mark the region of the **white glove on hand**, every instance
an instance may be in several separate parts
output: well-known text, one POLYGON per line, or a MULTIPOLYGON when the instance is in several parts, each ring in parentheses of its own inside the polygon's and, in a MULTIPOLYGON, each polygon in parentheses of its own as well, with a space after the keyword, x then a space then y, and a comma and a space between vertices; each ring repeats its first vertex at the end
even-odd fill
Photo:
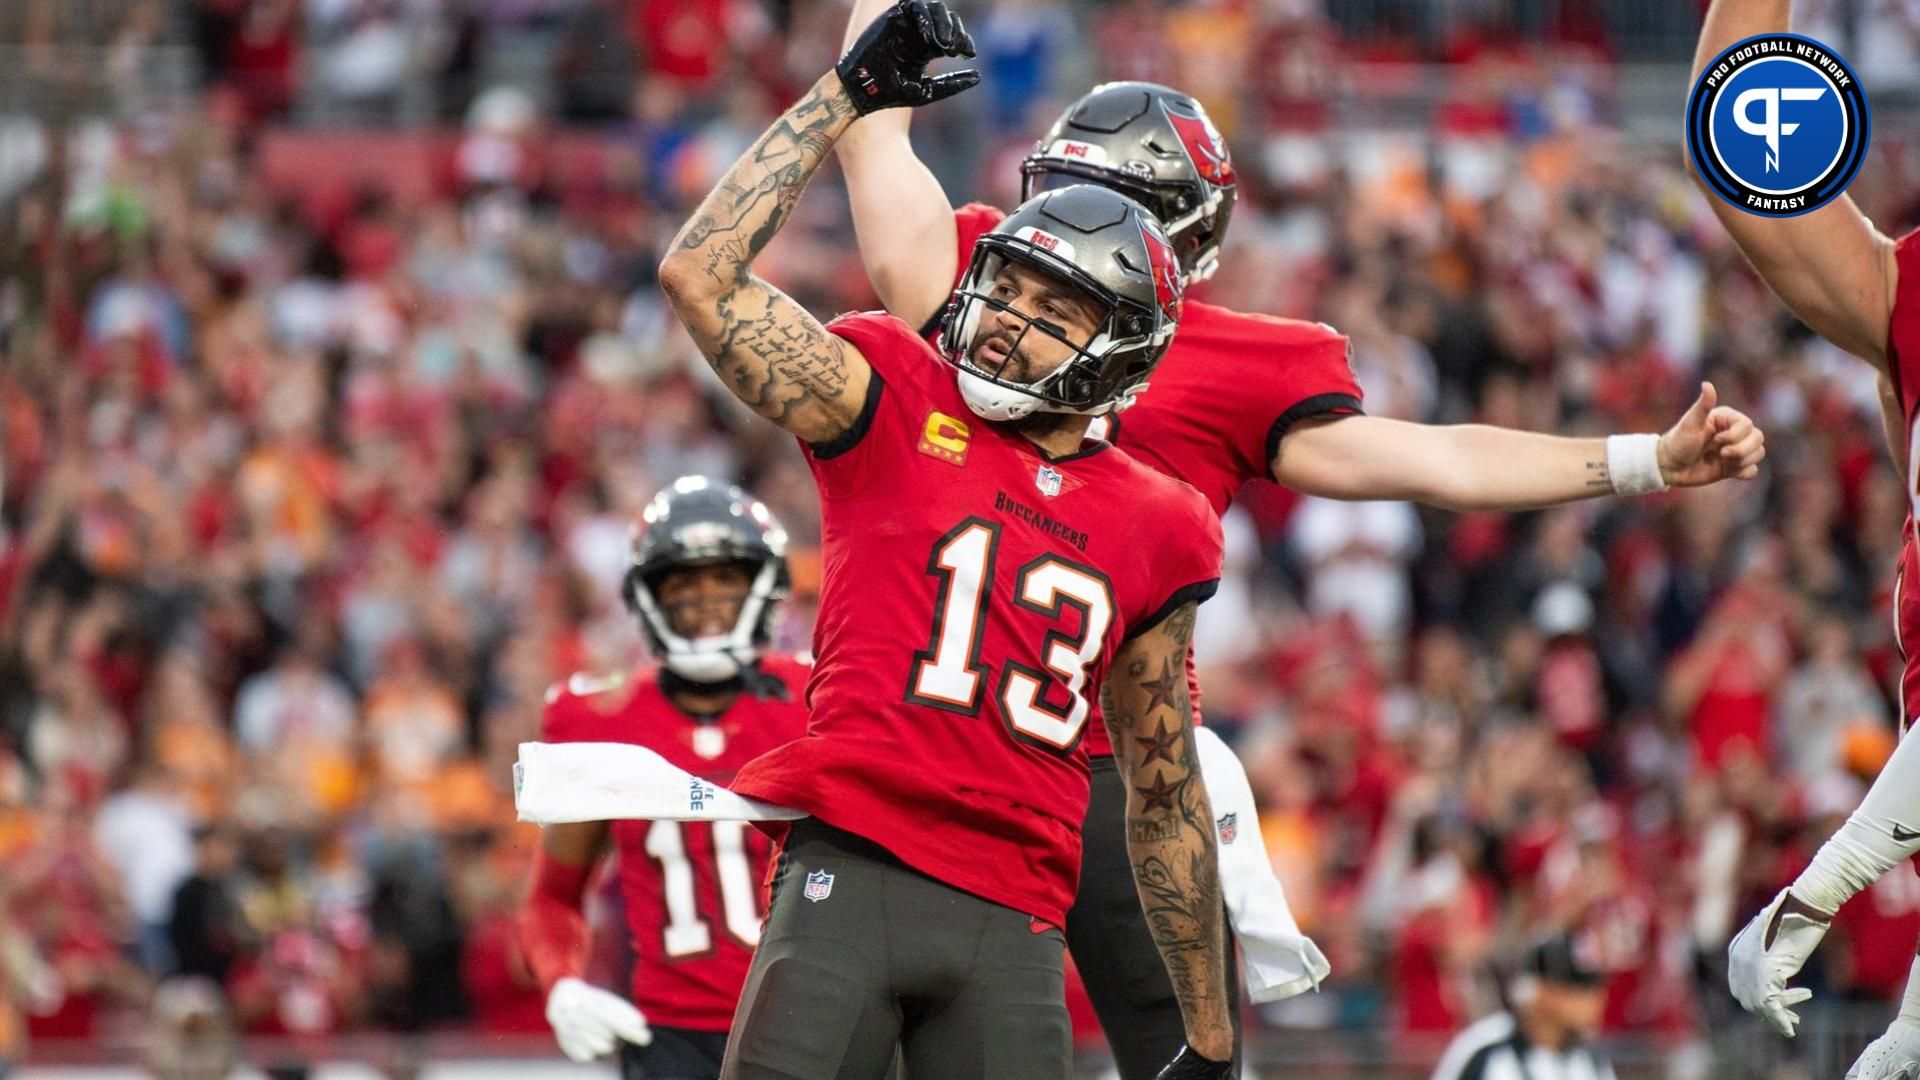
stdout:
POLYGON ((573 1061, 585 1064, 610 1054, 621 1040, 643 1047, 651 1043, 651 1033, 643 1014, 623 997, 569 976, 556 982, 547 998, 546 1017, 563 1052, 573 1061))
POLYGON ((1882 1035, 1869 1044, 1845 1075, 1845 1080, 1920 1080, 1920 1026, 1905 1019, 1896 1019, 1882 1035))
POLYGON ((1786 982, 1797 974, 1823 938, 1830 924, 1796 912, 1779 912, 1790 893, 1784 889, 1739 932, 1729 945, 1728 981, 1731 992, 1742 1007, 1768 1021, 1779 1033, 1792 1038, 1800 1018, 1790 1007, 1812 998, 1812 990, 1787 988, 1786 982), (1766 941, 1769 930, 1773 936, 1770 946, 1766 941))

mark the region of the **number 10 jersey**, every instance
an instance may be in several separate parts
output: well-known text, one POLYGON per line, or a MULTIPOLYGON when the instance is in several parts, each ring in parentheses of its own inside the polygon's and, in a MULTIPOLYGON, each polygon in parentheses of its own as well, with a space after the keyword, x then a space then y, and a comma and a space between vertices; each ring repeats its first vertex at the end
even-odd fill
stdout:
MULTIPOLYGON (((878 313, 843 317, 828 328, 865 354, 875 374, 861 417, 844 437, 805 448, 823 500, 823 587, 815 635, 807 736, 748 763, 731 786, 738 792, 800 809, 881 845, 909 866, 957 888, 1061 926, 1076 890, 1089 773, 1081 739, 1096 716, 1097 689, 1117 648, 1187 602, 1211 596, 1221 570, 1219 523, 1202 495, 1100 441, 1053 460, 1007 426, 985 422, 967 409, 951 369, 902 321, 878 313)), ((1150 683, 1186 679, 1177 667, 1134 677, 1150 683)))
MULTIPOLYGON (((727 1032, 758 941, 763 913, 762 884, 770 863, 770 840, 743 822, 621 820, 610 823, 620 887, 633 954, 631 998, 653 1025, 709 1032, 727 1032)), ((806 727, 800 693, 810 669, 795 658, 770 654, 759 666, 767 680, 765 693, 743 692, 725 712, 703 723, 679 710, 660 687, 656 673, 605 679, 577 676, 550 692, 542 723, 542 739, 549 742, 619 742, 645 746, 697 777, 725 786, 739 767, 770 748, 799 737, 806 727)))

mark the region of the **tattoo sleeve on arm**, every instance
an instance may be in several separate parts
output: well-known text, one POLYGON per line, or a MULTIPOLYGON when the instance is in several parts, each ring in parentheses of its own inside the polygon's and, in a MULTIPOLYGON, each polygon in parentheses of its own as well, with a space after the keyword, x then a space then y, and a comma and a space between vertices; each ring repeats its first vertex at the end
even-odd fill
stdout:
POLYGON ((1189 602, 1157 626, 1128 643, 1109 674, 1102 699, 1119 769, 1129 789, 1126 823, 1129 854, 1148 927, 1167 968, 1191 1042, 1205 1055, 1223 1059, 1232 1048, 1225 957, 1225 920, 1212 811, 1200 773, 1185 665, 1195 619, 1195 605, 1189 602))
POLYGON ((754 411, 809 442, 825 442, 847 430, 860 414, 870 374, 860 353, 830 333, 800 305, 752 273, 751 264, 786 222, 811 177, 856 115, 837 77, 830 73, 776 122, 733 166, 680 231, 660 268, 660 282, 675 310, 722 381, 754 411))

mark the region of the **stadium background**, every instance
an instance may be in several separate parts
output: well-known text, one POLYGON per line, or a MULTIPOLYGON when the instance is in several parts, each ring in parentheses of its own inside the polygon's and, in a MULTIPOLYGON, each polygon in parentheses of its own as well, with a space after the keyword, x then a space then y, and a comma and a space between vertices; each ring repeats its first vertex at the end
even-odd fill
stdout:
MULTIPOLYGON (((688 471, 744 479, 799 538, 799 593, 780 639, 805 645, 818 514, 796 450, 719 393, 651 281, 660 246, 719 172, 836 53, 847 9, 831 0, 11 0, 0 4, 0 1058, 43 1076, 113 1076, 142 1062, 184 1070, 231 1026, 256 1064, 341 1061, 316 1075, 592 1075, 560 1064, 510 930, 535 838, 512 820, 507 766, 557 677, 636 660, 639 636, 614 596, 630 517, 656 485, 688 471)), ((963 4, 988 76, 980 89, 917 117, 920 148, 955 197, 1016 202, 1016 160, 1063 103, 1099 78, 1155 78, 1202 97, 1229 139, 1245 181, 1224 271, 1204 295, 1239 308, 1324 318, 1352 336, 1370 413, 1586 433, 1663 428, 1706 376, 1771 435, 1760 482, 1508 517, 1302 500, 1262 485, 1229 517, 1230 575, 1199 624, 1209 720, 1237 744, 1263 801, 1265 834, 1303 924, 1335 966, 1324 988, 1262 1011, 1250 1042, 1264 1076, 1422 1076, 1448 1033, 1497 1003, 1498 963, 1534 931, 1571 926, 1602 945, 1611 967, 1608 1031, 1623 1076, 1835 1076, 1889 1016, 1920 932, 1920 878, 1899 870, 1847 908, 1807 977, 1822 992, 1792 1045, 1735 1011, 1723 988, 1723 943, 1849 809, 1892 745, 1897 656, 1887 609, 1905 501, 1883 444, 1869 371, 1807 335, 1754 280, 1678 167, 1679 115, 1700 7, 1690 0, 989 0, 963 4)), ((1874 94, 1876 143, 1853 193, 1891 234, 1920 220, 1920 4, 1832 0, 1802 7, 1803 28, 1840 48, 1874 94)), ((822 314, 872 304, 831 169, 764 261, 768 275, 822 314)))

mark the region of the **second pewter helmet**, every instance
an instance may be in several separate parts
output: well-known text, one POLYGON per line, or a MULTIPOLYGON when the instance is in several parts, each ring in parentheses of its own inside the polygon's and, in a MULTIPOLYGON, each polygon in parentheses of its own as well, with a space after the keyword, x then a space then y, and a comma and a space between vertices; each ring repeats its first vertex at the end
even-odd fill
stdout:
POLYGON ((1152 214, 1136 202, 1107 188, 1084 184, 1045 193, 1027 201, 979 241, 944 315, 939 338, 940 354, 959 369, 959 385, 972 411, 989 420, 1012 420, 1040 411, 1100 416, 1129 406, 1174 338, 1184 292, 1178 262, 1166 234, 1152 214), (1095 304, 1100 312, 1093 337, 1085 343, 1070 342, 1053 324, 1029 317, 1019 334, 1046 333, 1074 351, 1057 369, 1030 383, 1007 378, 1008 359, 992 370, 974 361, 970 351, 986 314, 1013 310, 991 295, 994 278, 1009 261, 1064 281, 1095 304))
POLYGON ((1223 139, 1200 103, 1189 95, 1153 82, 1118 82, 1099 85, 1068 108, 1022 163, 1024 198, 1070 183, 1092 182, 1110 187, 1139 201, 1160 220, 1172 240, 1188 284, 1209 279, 1217 269, 1219 253, 1237 194, 1237 176, 1223 139))

